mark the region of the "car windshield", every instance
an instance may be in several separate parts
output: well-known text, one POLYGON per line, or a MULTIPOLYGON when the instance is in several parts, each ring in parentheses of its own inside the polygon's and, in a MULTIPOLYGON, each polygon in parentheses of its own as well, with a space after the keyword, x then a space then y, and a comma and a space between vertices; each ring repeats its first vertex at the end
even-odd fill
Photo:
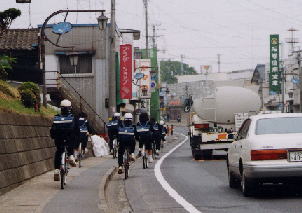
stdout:
POLYGON ((257 121, 256 130, 256 135, 271 134, 283 134, 298 133, 302 133, 302 117, 284 117, 282 118, 273 118, 261 119, 257 121))

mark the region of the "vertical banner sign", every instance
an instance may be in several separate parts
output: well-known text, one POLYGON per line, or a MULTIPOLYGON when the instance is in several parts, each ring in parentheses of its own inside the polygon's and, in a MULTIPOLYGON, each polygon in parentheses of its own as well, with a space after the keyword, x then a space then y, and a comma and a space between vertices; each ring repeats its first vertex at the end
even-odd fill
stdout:
POLYGON ((136 59, 135 62, 136 70, 138 70, 138 72, 142 74, 143 78, 139 81, 139 97, 142 99, 150 99, 151 97, 151 87, 150 89, 151 83, 151 77, 150 73, 151 69, 150 70, 151 64, 151 60, 149 59, 136 59))
POLYGON ((131 99, 132 97, 132 51, 132 45, 128 44, 124 45, 120 45, 120 93, 121 99, 131 99))
POLYGON ((270 65, 269 82, 269 86, 270 94, 274 95, 275 94, 280 94, 281 92, 281 75, 279 67, 279 35, 275 34, 276 35, 270 35, 270 65))

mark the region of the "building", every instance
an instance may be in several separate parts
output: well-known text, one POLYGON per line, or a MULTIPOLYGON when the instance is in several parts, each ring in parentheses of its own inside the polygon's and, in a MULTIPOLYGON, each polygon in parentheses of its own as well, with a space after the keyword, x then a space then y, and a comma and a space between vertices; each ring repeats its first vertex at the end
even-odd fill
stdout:
POLYGON ((43 80, 42 73, 39 68, 38 47, 38 35, 39 29, 10 29, 3 32, 0 36, 0 55, 7 55, 16 59, 16 63, 13 64, 13 70, 9 71, 8 80, 18 81, 22 82, 27 81, 31 81, 42 85, 43 80))

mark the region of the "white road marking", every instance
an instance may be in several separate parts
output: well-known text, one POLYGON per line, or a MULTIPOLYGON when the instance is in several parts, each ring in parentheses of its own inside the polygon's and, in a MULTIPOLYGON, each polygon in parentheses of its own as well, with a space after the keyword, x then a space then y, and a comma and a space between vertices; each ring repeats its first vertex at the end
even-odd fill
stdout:
POLYGON ((172 149, 158 160, 155 166, 154 170, 157 180, 161 185, 166 192, 179 204, 187 211, 191 213, 202 213, 202 212, 196 209, 192 204, 187 201, 179 194, 178 194, 176 190, 171 187, 167 181, 166 181, 161 172, 161 165, 165 159, 166 158, 187 141, 188 137, 182 134, 181 135, 185 136, 185 140, 184 140, 179 144, 172 149))

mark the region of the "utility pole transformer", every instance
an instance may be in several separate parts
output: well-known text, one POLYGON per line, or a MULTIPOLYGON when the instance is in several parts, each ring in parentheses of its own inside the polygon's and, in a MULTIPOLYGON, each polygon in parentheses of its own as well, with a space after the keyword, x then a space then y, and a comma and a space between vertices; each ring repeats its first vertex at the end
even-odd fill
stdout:
POLYGON ((109 78, 109 117, 112 117, 114 112, 116 111, 116 79, 115 60, 115 46, 116 42, 115 35, 116 28, 115 15, 115 0, 111 0, 111 30, 110 35, 111 41, 110 45, 111 47, 110 55, 109 78))

